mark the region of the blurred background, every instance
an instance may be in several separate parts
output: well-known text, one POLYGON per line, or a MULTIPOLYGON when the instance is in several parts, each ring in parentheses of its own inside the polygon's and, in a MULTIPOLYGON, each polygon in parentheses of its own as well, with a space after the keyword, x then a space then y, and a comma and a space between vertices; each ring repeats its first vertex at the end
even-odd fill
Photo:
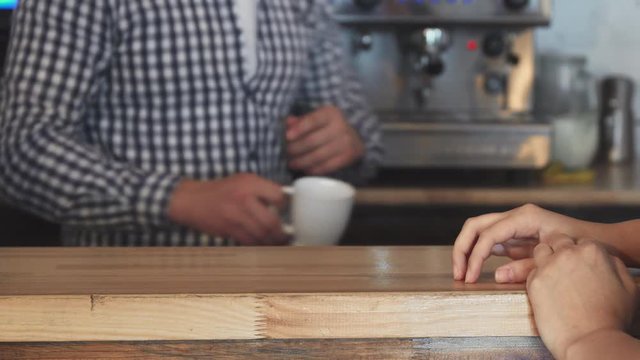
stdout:
MULTIPOLYGON (((488 212, 501 211, 530 202, 583 219, 610 223, 640 216, 640 178, 636 158, 640 152, 637 139, 640 98, 634 92, 640 76, 640 25, 637 21, 639 0, 332 0, 347 58, 352 62, 383 125, 387 156, 377 179, 359 190, 359 198, 342 245, 451 244, 466 218, 488 212)), ((59 244, 59 227, 0 202, 1 246, 54 246, 59 244)), ((0 0, 0 57, 4 59, 10 32, 11 2, 0 0)))

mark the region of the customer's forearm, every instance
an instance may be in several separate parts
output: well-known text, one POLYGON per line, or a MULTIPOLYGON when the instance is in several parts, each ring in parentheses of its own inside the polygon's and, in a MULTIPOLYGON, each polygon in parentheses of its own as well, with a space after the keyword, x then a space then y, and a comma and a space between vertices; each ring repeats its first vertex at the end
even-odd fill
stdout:
POLYGON ((588 335, 569 346, 565 354, 554 354, 561 360, 590 360, 613 359, 636 359, 640 358, 640 342, 631 336, 619 330, 603 330, 588 335))
POLYGON ((634 220, 612 224, 605 224, 581 222, 583 237, 595 239, 601 242, 611 250, 614 254, 622 259, 627 265, 634 266, 640 265, 640 220, 634 220))

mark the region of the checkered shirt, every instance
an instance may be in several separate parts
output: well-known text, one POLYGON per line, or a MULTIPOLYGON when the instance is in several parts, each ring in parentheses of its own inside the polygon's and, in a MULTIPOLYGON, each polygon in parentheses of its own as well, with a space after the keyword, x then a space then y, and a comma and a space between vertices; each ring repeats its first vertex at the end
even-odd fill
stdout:
POLYGON ((367 155, 357 164, 334 175, 354 182, 371 176, 381 158, 380 129, 362 95, 362 90, 348 64, 325 0, 261 0, 258 5, 258 64, 255 76, 245 77, 241 30, 234 12, 234 0, 23 0, 14 16, 11 38, 0 96, 0 196, 46 218, 63 224, 63 238, 65 245, 220 245, 221 240, 172 224, 166 214, 170 195, 180 178, 217 179, 241 172, 252 172, 282 184, 290 180, 283 148, 283 121, 297 103, 311 109, 329 103, 340 108, 365 142, 367 155))

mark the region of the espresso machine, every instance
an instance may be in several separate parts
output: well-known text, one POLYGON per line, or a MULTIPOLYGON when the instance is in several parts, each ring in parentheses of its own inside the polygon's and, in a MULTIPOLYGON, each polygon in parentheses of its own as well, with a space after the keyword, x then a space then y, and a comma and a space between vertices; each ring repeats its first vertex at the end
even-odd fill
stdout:
POLYGON ((386 154, 383 166, 387 168, 464 168, 541 169, 549 163, 550 155, 551 125, 531 115, 532 92, 535 75, 534 29, 550 24, 551 0, 333 0, 336 18, 342 28, 342 39, 369 98, 382 123, 386 154))

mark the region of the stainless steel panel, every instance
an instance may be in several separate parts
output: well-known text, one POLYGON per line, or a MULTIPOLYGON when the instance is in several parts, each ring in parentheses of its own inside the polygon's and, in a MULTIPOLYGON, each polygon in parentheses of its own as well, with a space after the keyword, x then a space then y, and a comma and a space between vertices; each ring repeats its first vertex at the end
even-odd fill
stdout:
POLYGON ((532 30, 524 29, 514 29, 509 31, 499 28, 472 28, 464 27, 451 30, 451 46, 440 54, 446 68, 441 75, 429 77, 416 71, 414 67, 415 54, 407 42, 417 28, 402 28, 391 31, 379 29, 346 28, 342 33, 344 46, 351 55, 351 59, 368 96, 376 110, 381 111, 400 110, 409 111, 496 112, 505 110, 516 111, 528 111, 531 107, 532 90, 534 71, 534 40, 532 30), (507 63, 505 57, 489 58, 483 54, 482 49, 469 50, 468 45, 475 42, 479 48, 486 36, 498 32, 510 37, 512 51, 520 57, 519 63, 514 66, 507 63), (491 74, 503 74, 507 80, 507 89, 504 94, 493 95, 485 93, 484 86, 485 76, 491 74), (370 36, 371 46, 366 50, 355 48, 355 43, 364 33, 370 36), (415 91, 421 88, 429 91, 422 103, 417 100, 415 91))
POLYGON ((550 153, 550 126, 542 124, 454 124, 432 123, 413 124, 409 123, 385 123, 383 140, 387 148, 387 152, 384 162, 385 167, 443 167, 540 169, 548 165, 550 153))
POLYGON ((526 26, 539 26, 549 24, 551 13, 551 0, 531 0, 525 8, 515 11, 507 8, 502 0, 404 0, 381 0, 378 5, 370 9, 364 9, 356 5, 353 0, 333 0, 338 21, 347 24, 378 24, 382 23, 409 24, 450 25, 492 25, 509 26, 513 25, 526 26))

